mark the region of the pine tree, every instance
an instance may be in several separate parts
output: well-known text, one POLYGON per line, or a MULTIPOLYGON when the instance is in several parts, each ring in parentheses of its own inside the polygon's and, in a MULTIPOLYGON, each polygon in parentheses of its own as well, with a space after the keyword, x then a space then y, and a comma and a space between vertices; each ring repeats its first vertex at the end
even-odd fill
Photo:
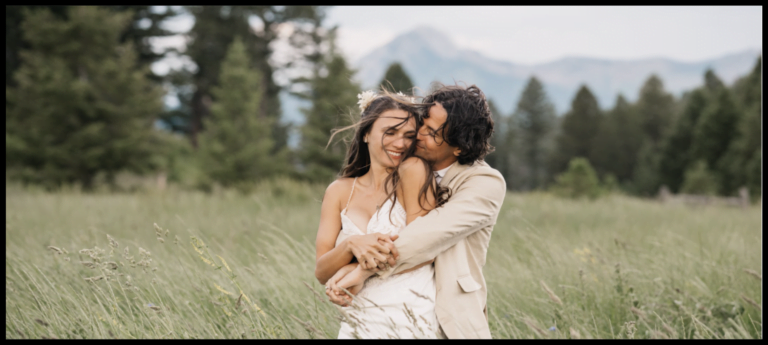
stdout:
POLYGON ((726 194, 732 194, 740 187, 747 185, 750 195, 758 199, 761 195, 761 119, 761 61, 758 57, 757 62, 751 73, 737 81, 733 88, 733 93, 739 104, 739 108, 744 112, 737 126, 735 137, 731 142, 727 152, 719 161, 717 170, 721 172, 722 191, 726 194))
POLYGON ((706 90, 712 94, 715 94, 726 86, 724 84, 711 68, 705 71, 704 82, 705 82, 704 86, 705 90, 706 90))
POLYGON ((406 94, 413 94, 413 90, 414 84, 399 62, 393 62, 387 69, 383 78, 379 85, 380 85, 389 91, 396 92, 402 92, 406 94))
POLYGON ((594 199, 598 197, 600 193, 600 185, 596 174, 586 158, 582 157, 575 157, 569 163, 568 170, 557 176, 555 184, 551 188, 554 193, 558 195, 570 198, 577 198, 586 197, 590 199, 594 199))
POLYGON ((131 19, 127 13, 114 13, 102 8, 73 6, 67 9, 67 20, 60 19, 46 9, 29 12, 21 26, 25 39, 31 48, 20 53, 21 64, 14 76, 17 88, 6 88, 6 166, 20 173, 19 177, 29 182, 39 182, 51 186, 76 182, 87 188, 92 187, 96 175, 103 172, 111 183, 115 174, 123 169, 141 173, 153 169, 152 162, 153 151, 150 142, 153 135, 152 123, 162 110, 162 91, 146 78, 147 70, 138 69, 135 50, 128 44, 119 44, 119 36, 131 19))
MULTIPOLYGON (((699 120, 694 128, 691 155, 694 160, 703 159, 721 182, 728 177, 727 170, 717 169, 723 165, 718 161, 725 156, 729 146, 737 134, 737 123, 741 120, 742 116, 728 88, 722 88, 715 94, 713 98, 705 108, 699 120)), ((728 193, 727 185, 723 183, 719 192, 723 194, 728 193)))
POLYGON ((674 126, 671 135, 662 143, 659 171, 661 183, 667 186, 672 192, 677 193, 684 179, 684 173, 692 162, 691 157, 691 147, 693 139, 693 131, 705 107, 707 102, 704 89, 696 89, 689 94, 687 101, 682 113, 678 118, 674 126))
POLYGON ((30 43, 24 40, 23 33, 21 25, 25 19, 25 13, 35 7, 38 9, 44 7, 51 11, 57 19, 67 20, 68 6, 62 5, 36 6, 23 5, 6 5, 6 32, 6 86, 11 86, 15 84, 13 76, 21 63, 19 55, 20 51, 30 49, 30 43))
POLYGON ((503 116, 492 100, 488 100, 489 106, 494 123, 494 131, 490 141, 495 150, 485 157, 485 161, 492 167, 500 172, 507 182, 508 174, 507 172, 508 156, 510 152, 508 133, 508 116, 503 116))
MULTIPOLYGON (((191 142, 197 146, 197 135, 204 130, 202 119, 208 116, 211 102, 211 88, 216 85, 221 63, 229 47, 235 36, 240 36, 246 46, 251 66, 260 70, 264 89, 264 94, 259 111, 266 116, 273 119, 270 132, 275 144, 272 150, 274 154, 287 145, 288 127, 279 121, 282 112, 279 99, 280 87, 273 79, 274 68, 269 61, 272 54, 271 43, 278 38, 278 29, 281 23, 300 22, 288 42, 306 42, 304 26, 317 26, 323 16, 322 9, 314 6, 189 6, 188 10, 195 18, 195 23, 189 33, 191 40, 187 47, 187 54, 198 67, 193 74, 194 91, 190 98, 189 112, 181 120, 189 122, 188 129, 191 142), (249 22, 251 18, 258 18, 262 25, 260 30, 254 29, 249 22)), ((177 85, 182 89, 190 85, 177 85)))
POLYGON ((567 167, 571 159, 578 157, 588 157, 591 151, 592 142, 597 133, 602 119, 602 115, 596 99, 589 89, 584 85, 578 91, 572 103, 570 111, 564 115, 561 125, 560 132, 556 140, 556 148, 551 156, 550 163, 551 173, 555 174, 564 171, 567 167))
POLYGON ((513 116, 517 125, 518 143, 516 150, 519 154, 520 160, 526 168, 524 173, 514 177, 522 190, 528 190, 541 188, 547 180, 548 171, 546 164, 548 159, 549 149, 548 145, 554 129, 556 117, 554 107, 548 98, 542 85, 537 78, 531 76, 524 90, 513 116))
POLYGON ((302 110, 306 118, 305 124, 301 128, 302 137, 299 152, 299 157, 303 166, 303 175, 309 180, 329 183, 335 178, 342 167, 346 152, 346 147, 343 142, 344 136, 352 133, 341 133, 335 136, 332 144, 328 145, 332 130, 351 124, 350 114, 358 114, 352 117, 355 121, 359 119, 359 110, 356 106, 358 94, 361 88, 351 79, 354 72, 348 66, 344 58, 335 52, 333 37, 330 38, 331 49, 324 59, 317 65, 313 76, 309 82, 309 90, 297 96, 312 102, 312 107, 302 110))
POLYGON ((615 106, 602 122, 593 143, 589 157, 599 175, 604 177, 608 174, 612 175, 618 182, 624 184, 631 180, 633 174, 644 135, 640 126, 635 111, 622 95, 618 95, 615 106))
POLYGON ((201 157, 201 167, 210 179, 224 186, 232 186, 246 190, 253 184, 278 172, 286 165, 285 158, 270 154, 274 143, 269 134, 273 119, 259 112, 259 107, 265 92, 260 71, 251 67, 245 47, 241 39, 237 36, 233 41, 222 64, 218 86, 212 88, 212 93, 215 99, 211 106, 211 114, 206 120, 206 132, 200 135, 199 149, 201 157))
POLYGON ((675 123, 674 110, 675 106, 674 97, 665 91, 661 79, 655 75, 651 75, 641 88, 639 98, 635 105, 636 113, 645 137, 639 153, 632 180, 632 190, 636 193, 642 195, 651 195, 657 191, 661 184, 661 177, 659 170, 662 142, 669 133, 670 124, 675 123))
POLYGON ((717 193, 718 185, 716 176, 709 170, 705 161, 703 160, 698 160, 692 164, 685 172, 684 177, 684 181, 680 189, 680 193, 702 195, 713 195, 717 193))
MULTIPOLYGON (((152 80, 160 83, 160 77, 156 75, 148 68, 150 64, 164 57, 170 49, 162 52, 155 52, 152 47, 151 37, 164 37, 176 34, 163 28, 164 21, 180 13, 168 5, 162 11, 152 10, 153 6, 139 5, 131 5, 121 6, 104 6, 110 10, 116 12, 124 12, 128 11, 132 14, 131 25, 126 25, 120 35, 119 43, 133 42, 132 46, 138 54, 136 67, 145 71, 152 80)), ((43 7, 47 8, 58 18, 67 20, 68 6, 60 5, 39 6, 25 5, 6 6, 6 85, 11 85, 13 81, 12 76, 18 67, 20 63, 18 54, 20 50, 29 49, 29 44, 23 40, 20 25, 23 20, 23 13, 25 9, 31 9, 43 7)))
POLYGON ((636 104, 638 117, 641 119, 641 125, 646 136, 654 145, 658 146, 674 119, 674 98, 664 90, 663 83, 656 75, 651 75, 641 88, 639 98, 636 104))

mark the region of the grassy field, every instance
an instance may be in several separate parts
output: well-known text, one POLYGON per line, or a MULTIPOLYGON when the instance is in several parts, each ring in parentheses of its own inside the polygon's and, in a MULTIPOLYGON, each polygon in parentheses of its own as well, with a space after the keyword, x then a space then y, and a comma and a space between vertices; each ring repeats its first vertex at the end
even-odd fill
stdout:
MULTIPOLYGON (((339 326, 339 311, 324 298, 322 286, 314 279, 314 239, 324 187, 279 180, 248 196, 226 191, 209 194, 173 190, 128 194, 84 194, 75 190, 47 193, 6 184, 6 338, 336 338, 339 326)), ((496 224, 484 271, 488 283, 489 321, 493 338, 762 338, 762 214, 759 206, 741 208, 672 206, 618 195, 607 196, 593 202, 564 200, 545 194, 508 194, 496 224)))

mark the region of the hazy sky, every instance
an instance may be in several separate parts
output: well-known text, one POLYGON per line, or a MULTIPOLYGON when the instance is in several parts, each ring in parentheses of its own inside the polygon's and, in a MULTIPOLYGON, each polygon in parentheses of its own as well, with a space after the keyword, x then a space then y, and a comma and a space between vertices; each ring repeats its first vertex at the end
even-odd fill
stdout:
POLYGON ((494 7, 481 6, 457 7, 409 7, 405 6, 375 7, 336 6, 329 9, 326 24, 339 24, 339 46, 353 60, 388 42, 398 35, 420 26, 430 26, 448 35, 459 47, 473 49, 489 57, 522 64, 535 64, 548 62, 567 56, 579 56, 612 59, 634 59, 652 57, 663 57, 689 62, 707 59, 750 48, 762 49, 762 10, 760 6, 734 6, 728 7, 688 6, 676 7, 656 6, 650 7, 628 6, 613 7, 593 6, 524 6, 494 7))
MULTIPOLYGON (((446 34, 458 47, 475 50, 488 57, 520 64, 539 64, 570 56, 616 59, 634 59, 661 57, 690 62, 708 59, 751 48, 762 49, 762 6, 615 6, 516 6, 500 7, 478 6, 453 7, 393 6, 335 6, 328 9, 326 25, 339 25, 338 45, 352 62, 387 43, 398 35, 422 26, 432 27, 446 34)), ((191 15, 183 15, 169 21, 168 28, 180 32, 186 31, 194 24, 191 15)), ((152 66, 157 73, 164 74, 170 67, 177 68, 186 61, 172 56, 152 66)), ((158 46, 184 46, 184 38, 178 36, 153 39, 158 46)))

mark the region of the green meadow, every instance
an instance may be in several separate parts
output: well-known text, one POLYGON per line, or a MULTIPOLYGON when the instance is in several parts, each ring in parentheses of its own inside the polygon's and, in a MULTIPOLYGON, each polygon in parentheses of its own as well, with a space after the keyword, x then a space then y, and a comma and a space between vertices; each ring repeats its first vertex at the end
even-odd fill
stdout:
MULTIPOLYGON (((279 180, 263 184, 247 195, 222 189, 210 194, 174 189, 128 193, 83 193, 76 189, 47 192, 6 183, 6 338, 336 338, 341 313, 325 299, 323 288, 314 277, 314 243, 324 186, 279 180)), ((762 214, 759 204, 747 208, 673 205, 615 194, 592 201, 562 199, 546 193, 508 194, 495 226, 484 272, 488 285, 488 320, 493 338, 762 338, 762 214)))

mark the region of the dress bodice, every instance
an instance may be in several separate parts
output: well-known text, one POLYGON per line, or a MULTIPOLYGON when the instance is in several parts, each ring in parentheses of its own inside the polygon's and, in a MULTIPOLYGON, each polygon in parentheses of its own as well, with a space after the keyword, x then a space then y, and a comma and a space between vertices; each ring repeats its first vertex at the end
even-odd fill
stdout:
POLYGON ((361 235, 373 233, 388 233, 391 235, 397 235, 401 229, 406 226, 406 212, 400 203, 391 199, 387 199, 372 217, 369 222, 365 231, 358 228, 346 214, 346 207, 341 213, 342 231, 347 235, 361 235))

